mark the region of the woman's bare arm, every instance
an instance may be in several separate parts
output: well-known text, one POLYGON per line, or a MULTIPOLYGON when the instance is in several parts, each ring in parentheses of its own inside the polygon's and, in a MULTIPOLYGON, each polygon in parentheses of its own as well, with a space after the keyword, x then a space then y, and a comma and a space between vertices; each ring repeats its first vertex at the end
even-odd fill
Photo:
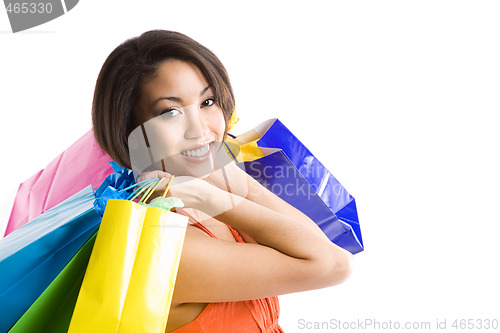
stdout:
MULTIPOLYGON (((193 178, 187 181, 186 177, 176 177, 170 188, 171 194, 184 200, 187 207, 195 208, 248 235, 258 243, 237 243, 209 237, 203 232, 194 227, 188 227, 182 254, 172 304, 195 302, 203 303, 254 299, 301 291, 321 288, 341 283, 350 275, 352 255, 329 241, 314 223, 286 203, 273 198, 274 194, 269 193, 261 198, 245 198, 225 191, 202 180, 193 178)), ((159 174, 154 177, 163 176, 159 174)))
POLYGON ((346 279, 351 269, 351 254, 330 242, 324 234, 307 224, 246 199, 211 186, 210 191, 206 194, 204 204, 197 208, 208 213, 215 211, 222 211, 215 218, 251 236, 258 244, 235 243, 208 237, 199 230, 190 230, 185 242, 181 259, 173 303, 234 301, 259 298, 326 287, 340 283, 346 279), (226 203, 227 207, 220 207, 226 203))

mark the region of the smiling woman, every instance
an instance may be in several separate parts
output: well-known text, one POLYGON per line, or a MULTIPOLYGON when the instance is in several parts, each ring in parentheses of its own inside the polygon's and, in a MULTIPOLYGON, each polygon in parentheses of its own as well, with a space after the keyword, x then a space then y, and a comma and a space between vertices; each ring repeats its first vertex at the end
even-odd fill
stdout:
POLYGON ((222 64, 212 52, 192 39, 179 33, 156 30, 128 40, 114 50, 104 64, 97 81, 93 105, 93 120, 95 136, 100 146, 122 165, 140 172, 139 180, 175 176, 169 189, 170 194, 183 200, 186 209, 179 212, 190 217, 191 223, 187 229, 166 332, 283 332, 278 324, 279 310, 277 295, 327 287, 343 282, 350 275, 352 255, 331 242, 308 217, 267 190, 230 160, 222 147, 234 106, 234 99, 228 76, 222 64), (134 157, 136 153, 140 156, 147 156, 146 160, 134 157), (144 145, 139 144, 139 137, 144 137, 144 145))
MULTIPOLYGON (((139 37, 130 39, 119 46, 109 55, 104 64, 97 80, 94 96, 92 118, 96 138, 100 146, 109 153, 112 158, 120 164, 131 168, 127 140, 130 133, 148 115, 133 112, 134 108, 138 106, 140 94, 144 92, 150 94, 147 98, 157 98, 149 101, 160 103, 169 101, 178 102, 181 96, 176 96, 182 88, 186 89, 191 85, 188 77, 184 78, 189 82, 180 82, 184 86, 178 86, 177 91, 170 91, 172 95, 162 95, 166 91, 156 91, 147 92, 145 86, 154 87, 154 84, 147 81, 161 81, 166 79, 162 73, 168 73, 168 68, 158 71, 165 60, 170 59, 177 59, 192 69, 192 74, 209 85, 227 124, 234 110, 234 97, 226 70, 218 58, 209 50, 190 38, 179 33, 168 31, 156 30, 145 33, 139 37)), ((152 112, 153 106, 158 114, 164 111, 160 105, 142 105, 152 112)), ((179 67, 177 73, 182 72, 179 67)), ((228 130, 226 125, 224 133, 228 130)), ((143 98, 142 103, 146 103, 143 98)))
POLYGON ((147 132, 148 145, 156 161, 141 163, 135 156, 143 156, 135 153, 129 149, 133 169, 137 169, 135 165, 144 165, 139 171, 159 169, 177 175, 186 175, 200 177, 208 173, 210 167, 209 154, 211 145, 215 142, 222 142, 226 129, 224 115, 216 100, 212 87, 205 79, 202 73, 195 65, 181 60, 170 59, 163 62, 152 77, 145 80, 140 89, 139 98, 133 111, 134 126, 143 125, 135 131, 139 136, 143 134, 143 130, 147 132))

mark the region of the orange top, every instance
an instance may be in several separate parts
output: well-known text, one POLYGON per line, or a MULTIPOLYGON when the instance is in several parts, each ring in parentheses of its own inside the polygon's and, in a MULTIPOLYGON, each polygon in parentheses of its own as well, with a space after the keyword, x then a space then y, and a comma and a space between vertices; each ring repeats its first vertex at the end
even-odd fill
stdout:
MULTIPOLYGON (((244 301, 209 303, 196 319, 189 323, 171 332, 172 333, 191 333, 196 332, 223 333, 227 332, 236 333, 251 333, 255 332, 280 333, 284 332, 278 324, 279 310, 279 304, 277 296, 266 298, 244 301)), ((229 227, 234 237, 237 242, 245 242, 240 234, 234 229, 229 227)), ((212 237, 217 238, 210 231, 199 222, 193 224, 204 231, 212 237)))

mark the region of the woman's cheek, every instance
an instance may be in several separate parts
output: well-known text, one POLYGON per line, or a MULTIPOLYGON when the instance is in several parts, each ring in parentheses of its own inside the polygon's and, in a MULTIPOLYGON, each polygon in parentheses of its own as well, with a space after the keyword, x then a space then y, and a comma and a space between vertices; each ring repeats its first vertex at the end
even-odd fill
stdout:
POLYGON ((223 114, 221 109, 215 117, 213 117, 213 122, 212 127, 217 135, 219 141, 222 141, 225 129, 225 120, 223 114))
POLYGON ((181 146, 179 141, 183 138, 182 134, 174 127, 158 126, 147 131, 148 143, 155 160, 160 160, 179 153, 180 152, 179 147, 181 146))

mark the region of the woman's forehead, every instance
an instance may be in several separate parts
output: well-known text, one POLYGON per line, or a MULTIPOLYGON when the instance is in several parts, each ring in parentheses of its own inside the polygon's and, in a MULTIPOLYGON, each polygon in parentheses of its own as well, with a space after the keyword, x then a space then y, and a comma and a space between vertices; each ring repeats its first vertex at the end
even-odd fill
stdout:
POLYGON ((199 68, 193 64, 183 61, 174 59, 170 59, 162 63, 151 77, 143 84, 142 88, 143 92, 152 95, 163 95, 161 97, 166 94, 176 97, 188 97, 194 95, 198 95, 203 89, 209 85, 199 68))

